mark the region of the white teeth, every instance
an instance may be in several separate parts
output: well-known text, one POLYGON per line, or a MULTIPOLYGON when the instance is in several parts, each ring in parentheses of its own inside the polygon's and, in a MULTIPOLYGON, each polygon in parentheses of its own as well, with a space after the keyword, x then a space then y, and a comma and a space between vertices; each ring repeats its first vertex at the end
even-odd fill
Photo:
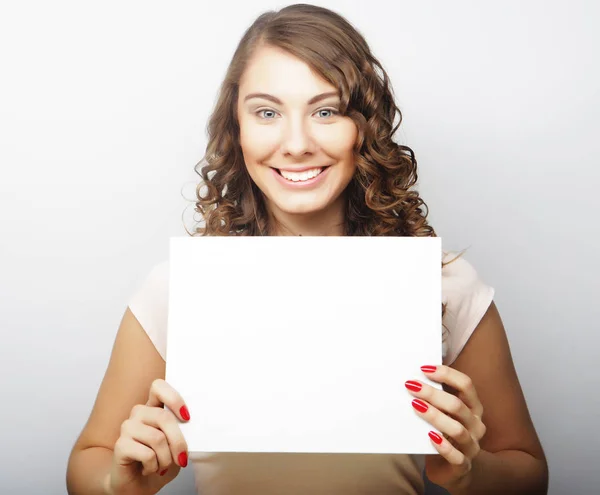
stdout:
POLYGON ((289 180, 294 182, 303 181, 313 178, 317 176, 322 172, 323 168, 316 168, 305 171, 301 172, 292 172, 280 170, 281 175, 285 178, 289 180))

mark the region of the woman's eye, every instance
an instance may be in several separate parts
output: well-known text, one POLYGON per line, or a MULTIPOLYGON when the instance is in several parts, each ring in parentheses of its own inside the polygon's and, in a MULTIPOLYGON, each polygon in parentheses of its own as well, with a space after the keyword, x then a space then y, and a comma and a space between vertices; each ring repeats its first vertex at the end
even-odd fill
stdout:
MULTIPOLYGON (((276 114, 277 112, 267 109, 261 109, 263 110, 258 110, 256 113, 261 117, 266 119, 270 119, 273 117, 267 114, 276 114)), ((328 109, 321 109, 317 111, 317 114, 321 114, 321 112, 330 112, 331 116, 336 115, 340 114, 339 113, 336 109, 330 108, 326 108, 328 109)), ((322 118, 326 118, 330 116, 326 116, 322 118)))
MULTIPOLYGON (((273 113, 276 113, 272 110, 264 109, 262 110, 260 110, 257 112, 261 117, 264 116, 264 113, 267 112, 275 114, 273 113)), ((268 119, 269 119, 269 117, 265 117, 268 119)))
POLYGON ((318 113, 325 112, 331 112, 332 116, 335 115, 337 115, 339 112, 337 110, 330 108, 328 109, 322 109, 318 111, 318 113))

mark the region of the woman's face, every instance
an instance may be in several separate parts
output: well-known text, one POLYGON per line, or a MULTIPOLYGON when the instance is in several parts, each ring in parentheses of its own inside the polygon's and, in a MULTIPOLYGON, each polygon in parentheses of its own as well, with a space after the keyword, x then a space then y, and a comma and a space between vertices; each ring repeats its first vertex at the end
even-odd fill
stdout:
POLYGON ((238 114, 240 130, 240 142, 246 166, 250 176, 263 193, 269 208, 287 214, 306 214, 320 212, 344 203, 342 193, 352 178, 356 168, 353 158, 353 149, 357 136, 356 124, 348 117, 342 117, 337 113, 340 102, 336 88, 312 71, 307 64, 284 51, 274 47, 263 47, 258 50, 248 66, 240 82, 238 105, 238 114))

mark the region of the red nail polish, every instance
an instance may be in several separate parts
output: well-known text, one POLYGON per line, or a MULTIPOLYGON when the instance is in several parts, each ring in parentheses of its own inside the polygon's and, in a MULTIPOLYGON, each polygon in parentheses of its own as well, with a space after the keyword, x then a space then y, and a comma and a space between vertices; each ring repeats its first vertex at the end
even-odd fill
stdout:
POLYGON ((181 452, 178 457, 178 460, 181 467, 186 467, 188 462, 187 452, 181 452))
POLYGON ((412 402, 412 406, 418 411, 422 413, 424 413, 428 410, 428 406, 426 403, 419 399, 414 399, 412 402))
POLYGON ((427 365, 426 366, 422 366, 421 369, 424 373, 432 373, 436 371, 437 367, 438 366, 427 365))
POLYGON ((185 406, 187 405, 183 405, 180 409, 180 413, 183 419, 187 421, 190 419, 190 415, 187 407, 185 406))
POLYGON ((159 473, 161 477, 162 476, 163 476, 167 473, 168 469, 166 469, 164 470, 159 473))
POLYGON ((428 434, 431 439, 438 445, 442 443, 443 439, 441 436, 436 433, 432 431, 431 430, 428 434))
POLYGON ((415 392, 419 392, 422 388, 422 385, 418 382, 410 380, 405 382, 405 387, 410 390, 415 392))

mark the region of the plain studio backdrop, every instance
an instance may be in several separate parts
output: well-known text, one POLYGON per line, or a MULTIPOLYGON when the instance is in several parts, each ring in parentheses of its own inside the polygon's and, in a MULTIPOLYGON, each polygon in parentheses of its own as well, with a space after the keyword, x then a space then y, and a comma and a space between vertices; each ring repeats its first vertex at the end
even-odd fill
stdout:
MULTIPOLYGON (((194 185, 199 178, 192 170, 206 147, 205 126, 227 65, 245 29, 262 11, 287 5, 279 2, 120 1, 84 2, 58 0, 3 2, 0 8, 0 330, 1 389, 5 405, 0 415, 0 492, 66 494, 65 473, 69 452, 88 416, 107 365, 115 334, 127 302, 152 267, 168 257, 168 237, 185 235, 184 224, 192 228, 194 185)), ((419 190, 430 209, 429 219, 449 250, 469 248, 466 255, 485 281, 496 288, 496 300, 508 334, 517 370, 550 465, 550 494, 596 493, 598 437, 599 260, 599 78, 598 61, 600 5, 596 1, 422 2, 360 1, 316 2, 340 12, 361 31, 389 74, 404 118, 396 139, 414 149, 419 167, 419 190)), ((164 493, 189 493, 194 488, 189 466, 164 493)))

